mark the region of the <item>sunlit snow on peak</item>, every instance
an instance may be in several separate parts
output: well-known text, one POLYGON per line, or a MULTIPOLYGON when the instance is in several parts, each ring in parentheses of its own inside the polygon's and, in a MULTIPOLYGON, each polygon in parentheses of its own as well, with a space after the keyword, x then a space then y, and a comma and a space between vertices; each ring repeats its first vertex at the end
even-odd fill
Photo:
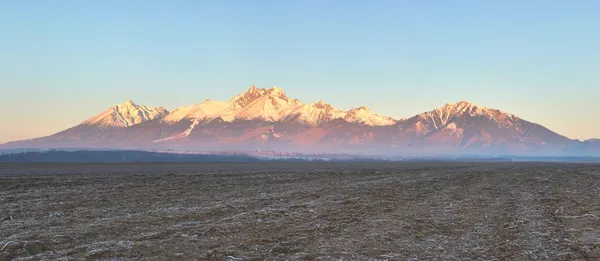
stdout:
POLYGON ((123 103, 113 106, 99 114, 88 119, 81 124, 88 125, 97 125, 107 127, 127 127, 151 120, 163 117, 169 113, 164 107, 150 108, 143 105, 138 105, 131 100, 128 100, 123 103))

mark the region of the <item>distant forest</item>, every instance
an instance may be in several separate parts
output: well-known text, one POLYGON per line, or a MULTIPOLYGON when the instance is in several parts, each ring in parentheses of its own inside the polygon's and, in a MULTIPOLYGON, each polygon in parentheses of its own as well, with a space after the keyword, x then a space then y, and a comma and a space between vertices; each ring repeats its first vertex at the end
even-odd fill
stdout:
POLYGON ((398 161, 413 161, 424 162, 439 161, 478 162, 501 161, 558 162, 577 162, 600 163, 600 158, 596 157, 549 157, 505 156, 494 157, 484 156, 429 157, 372 158, 364 157, 340 158, 331 158, 326 160, 321 158, 292 158, 288 157, 284 158, 262 158, 241 154, 185 154, 158 152, 141 151, 105 150, 76 150, 20 151, 15 150, 11 151, 0 151, 0 163, 101 163, 168 162, 192 163, 199 162, 318 162, 322 161, 339 162, 375 162, 398 161))
POLYGON ((258 158, 246 155, 217 155, 195 154, 183 154, 137 151, 90 151, 86 150, 72 151, 51 150, 43 152, 36 151, 0 154, 0 163, 108 163, 131 162, 259 162, 263 160, 258 158))

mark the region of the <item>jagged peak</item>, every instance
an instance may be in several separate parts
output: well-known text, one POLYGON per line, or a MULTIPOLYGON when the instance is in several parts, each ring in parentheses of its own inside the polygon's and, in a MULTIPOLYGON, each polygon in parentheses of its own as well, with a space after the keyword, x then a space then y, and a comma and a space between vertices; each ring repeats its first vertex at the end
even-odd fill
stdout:
POLYGON ((266 88, 259 88, 255 86, 257 85, 253 85, 243 93, 238 94, 238 96, 246 94, 249 94, 258 93, 262 95, 268 94, 277 95, 281 94, 285 96, 286 95, 284 89, 278 87, 274 85, 268 89, 266 88))
POLYGON ((264 96, 268 96, 286 100, 288 99, 284 90, 275 86, 268 89, 264 88, 258 88, 253 84, 249 89, 244 92, 237 95, 230 100, 239 106, 243 107, 264 96))
POLYGON ((349 122, 358 122, 373 126, 378 126, 391 125, 397 122, 394 118, 388 116, 384 116, 371 111, 368 107, 363 105, 352 109, 346 112, 344 119, 349 122))
POLYGON ((109 127, 127 127, 149 120, 161 118, 169 113, 164 107, 151 108, 144 105, 139 105, 131 100, 128 100, 120 104, 115 105, 100 113, 80 123, 86 125, 97 125, 109 127))
POLYGON ((266 93, 276 97, 283 98, 287 98, 287 96, 285 92, 282 88, 279 88, 275 86, 272 86, 270 89, 266 90, 266 93))
POLYGON ((267 90, 270 92, 284 92, 284 90, 283 89, 278 87, 274 85, 272 87, 267 90))
POLYGON ((363 105, 355 108, 350 109, 349 113, 350 112, 363 111, 370 111, 370 110, 367 106, 363 105))
POLYGON ((451 104, 460 105, 458 104, 463 105, 477 105, 475 104, 474 103, 467 100, 460 100, 462 101, 458 101, 454 103, 449 103, 451 104))
POLYGON ((264 88, 262 89, 256 87, 256 85, 253 85, 245 91, 241 93, 240 93, 233 98, 232 99, 232 100, 246 96, 253 95, 262 95, 266 91, 264 88))
POLYGON ((264 94, 265 89, 261 89, 257 88, 254 84, 251 87, 244 92, 241 93, 232 98, 230 101, 242 107, 243 107, 260 97, 264 94))
POLYGON ((518 119, 517 116, 499 110, 477 105, 477 104, 464 100, 453 103, 447 103, 443 106, 430 111, 419 114, 416 117, 433 120, 438 125, 443 125, 458 116, 482 116, 495 121, 503 121, 506 119, 518 119))
POLYGON ((494 110, 484 106, 480 106, 472 102, 466 100, 462 100, 452 103, 447 103, 443 105, 443 106, 433 110, 434 111, 441 111, 443 112, 452 114, 468 112, 478 114, 480 114, 484 112, 490 110, 494 110))
POLYGON ((441 108, 458 107, 466 108, 469 107, 483 107, 478 105, 472 102, 466 100, 462 100, 452 103, 447 103, 441 108))
POLYGON ((152 108, 144 105, 140 105, 136 104, 133 100, 126 100, 125 102, 115 105, 111 108, 114 110, 120 111, 121 110, 139 110, 143 111, 148 110, 153 111, 151 110, 157 111, 162 113, 166 112, 168 113, 167 109, 161 106, 152 108))
POLYGON ((136 107, 137 105, 134 101, 129 99, 130 100, 127 100, 122 103, 115 105, 118 106, 131 106, 136 107))
POLYGON ((323 109, 333 109, 333 107, 329 104, 326 103, 321 100, 318 100, 313 103, 310 105, 316 108, 323 109))

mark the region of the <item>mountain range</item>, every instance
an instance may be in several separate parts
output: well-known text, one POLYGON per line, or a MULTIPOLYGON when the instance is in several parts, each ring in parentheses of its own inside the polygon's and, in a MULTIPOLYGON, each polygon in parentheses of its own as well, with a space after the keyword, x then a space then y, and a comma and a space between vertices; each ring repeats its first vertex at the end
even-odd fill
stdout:
POLYGON ((5 143, 0 148, 99 148, 159 150, 233 151, 252 150, 268 150, 310 153, 365 153, 385 155, 445 155, 449 154, 530 155, 542 156, 549 155, 600 155, 600 139, 581 141, 568 138, 537 124, 499 110, 477 105, 466 101, 445 104, 439 108, 404 119, 396 119, 378 114, 363 106, 344 111, 320 100, 310 104, 288 97, 283 89, 274 86, 268 89, 254 86, 226 101, 205 100, 198 104, 180 107, 170 112, 162 107, 152 108, 129 101, 111 107, 73 127, 49 136, 5 143))

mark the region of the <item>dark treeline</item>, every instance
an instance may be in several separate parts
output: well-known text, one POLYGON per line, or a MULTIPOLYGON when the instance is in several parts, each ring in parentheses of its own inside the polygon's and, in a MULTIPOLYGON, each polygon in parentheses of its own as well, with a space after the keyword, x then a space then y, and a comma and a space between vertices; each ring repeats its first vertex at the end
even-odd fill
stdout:
POLYGON ((43 152, 32 152, 10 153, 0 155, 0 163, 102 163, 135 162, 259 162, 263 160, 247 155, 217 155, 195 154, 183 154, 137 151, 90 151, 86 150, 76 151, 71 151, 52 150, 43 152))
POLYGON ((600 158, 592 157, 489 157, 477 157, 473 156, 455 157, 414 157, 392 158, 369 158, 361 157, 321 159, 323 158, 296 158, 288 157, 273 159, 260 158, 243 154, 185 154, 143 151, 127 151, 117 150, 113 151, 87 150, 75 150, 71 151, 61 150, 50 150, 48 151, 4 152, 6 154, 0 154, 0 163, 105 163, 148 162, 235 162, 321 162, 325 161, 334 162, 375 162, 398 161, 421 161, 426 162, 435 161, 466 162, 489 161, 534 161, 557 162, 600 162, 600 158))
POLYGON ((185 154, 143 151, 127 151, 117 150, 113 151, 79 150, 70 151, 60 150, 42 151, 8 152, 0 155, 0 163, 104 163, 147 162, 216 162, 322 162, 329 161, 340 162, 363 161, 371 162, 380 160, 365 158, 339 159, 331 159, 327 160, 316 158, 304 158, 296 157, 274 158, 269 159, 256 157, 243 154, 185 154))
POLYGON ((553 157, 549 156, 545 157, 535 157, 531 156, 527 157, 525 156, 521 156, 523 157, 513 157, 513 161, 525 161, 552 162, 571 162, 594 163, 600 163, 600 157, 582 156, 559 156, 553 157))

